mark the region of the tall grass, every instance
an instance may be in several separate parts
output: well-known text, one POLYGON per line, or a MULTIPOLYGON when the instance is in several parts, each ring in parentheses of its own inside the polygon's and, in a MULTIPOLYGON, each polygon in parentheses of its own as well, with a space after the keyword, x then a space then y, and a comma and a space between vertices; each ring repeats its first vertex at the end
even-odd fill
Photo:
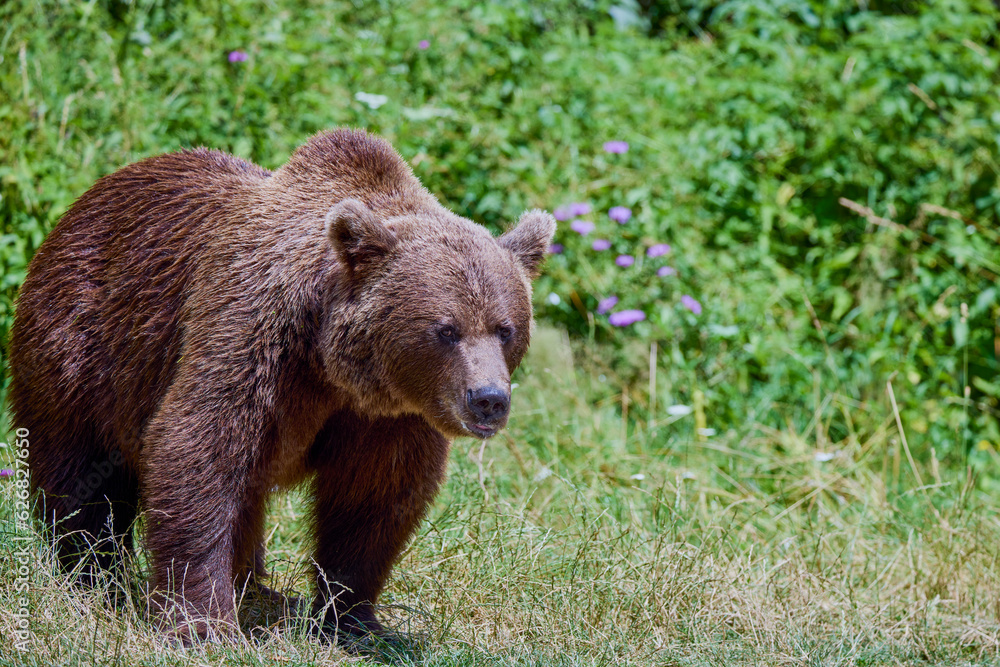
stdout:
MULTIPOLYGON (((891 421, 869 437, 830 441, 819 423, 807 432, 750 427, 744 441, 683 439, 654 424, 637 424, 628 454, 605 434, 621 432, 613 411, 581 402, 579 388, 591 379, 577 368, 552 368, 542 365, 563 356, 558 336, 542 330, 518 380, 512 427, 484 447, 466 438, 455 443, 448 482, 415 541, 403 557, 382 600, 382 615, 424 648, 394 657, 399 664, 460 665, 660 665, 795 664, 799 665, 992 664, 1000 649, 1000 505, 957 472, 920 469, 926 483, 919 485, 904 460, 893 477, 899 434, 891 421), (817 452, 837 452, 828 461, 817 452)), ((144 618, 141 594, 126 609, 112 609, 99 592, 77 589, 56 569, 44 544, 32 533, 31 653, 4 652, 14 665, 248 664, 318 665, 357 659, 312 639, 307 618, 267 616, 253 601, 244 604, 246 638, 178 652, 144 618)), ((270 514, 268 558, 274 583, 285 591, 310 592, 304 575, 310 551, 300 498, 295 493, 275 499, 270 514)), ((16 594, 6 586, 0 594, 0 637, 11 647, 16 594)), ((5 539, 0 578, 14 579, 13 542, 5 539)), ((857 410, 844 396, 828 401, 836 409, 857 410)), ((3 529, 13 530, 6 502, 3 529)))

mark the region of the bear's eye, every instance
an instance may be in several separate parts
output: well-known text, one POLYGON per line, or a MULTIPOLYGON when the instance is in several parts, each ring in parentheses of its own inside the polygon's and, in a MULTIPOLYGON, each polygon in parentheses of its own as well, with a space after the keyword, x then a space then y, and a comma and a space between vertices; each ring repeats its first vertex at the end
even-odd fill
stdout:
POLYGON ((459 335, 454 326, 446 326, 439 329, 438 334, 439 338, 444 342, 450 344, 456 344, 459 340, 459 335))
POLYGON ((513 335, 513 329, 510 327, 501 325, 497 327, 496 332, 502 343, 506 344, 513 335))

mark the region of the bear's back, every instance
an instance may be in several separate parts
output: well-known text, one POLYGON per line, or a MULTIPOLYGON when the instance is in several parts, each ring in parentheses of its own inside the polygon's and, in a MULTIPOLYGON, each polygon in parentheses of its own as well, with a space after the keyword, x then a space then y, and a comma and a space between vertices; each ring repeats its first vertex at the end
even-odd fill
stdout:
POLYGON ((206 352, 206 343, 225 339, 244 343, 242 363, 229 356, 218 361, 237 372, 258 372, 245 366, 248 360, 297 357, 309 353, 324 295, 343 275, 326 236, 324 219, 331 206, 348 197, 359 199, 381 216, 419 215, 431 224, 428 235, 441 225, 450 230, 458 219, 438 204, 388 142, 359 130, 339 129, 314 135, 275 173, 216 150, 194 149, 148 158, 105 176, 75 202, 36 253, 21 291, 11 341, 12 403, 15 413, 79 414, 106 439, 117 441, 126 455, 136 455, 143 429, 171 386, 179 360, 185 352, 206 352), (266 344, 275 349, 249 349, 266 344))
POLYGON ((38 402, 45 395, 53 412, 88 405, 88 418, 117 438, 138 441, 141 429, 169 385, 181 341, 179 317, 200 254, 223 225, 235 223, 239 207, 249 205, 258 186, 271 175, 267 170, 217 150, 194 149, 148 158, 103 177, 73 204, 34 256, 19 295, 16 320, 11 341, 11 363, 15 371, 11 397, 15 412, 40 409, 38 402))

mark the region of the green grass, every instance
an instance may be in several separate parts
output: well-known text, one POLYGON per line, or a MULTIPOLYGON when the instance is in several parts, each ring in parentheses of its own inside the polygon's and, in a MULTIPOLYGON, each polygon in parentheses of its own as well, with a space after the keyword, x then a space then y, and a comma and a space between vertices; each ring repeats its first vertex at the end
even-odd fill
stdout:
MULTIPOLYGON (((1000 170, 1000 10, 985 0, 914 2, 686 0, 647 3, 499 2, 138 2, 40 0, 0 6, 0 438, 9 432, 4 404, 6 345, 16 294, 32 254, 71 202, 101 176, 144 156, 198 144, 224 149, 275 169, 313 132, 340 125, 363 126, 387 136, 445 205, 498 231, 524 209, 587 202, 595 231, 583 238, 561 222, 556 238, 565 251, 550 257, 536 288, 537 333, 515 389, 512 425, 483 449, 468 439, 455 442, 448 481, 381 600, 392 625, 423 639, 424 652, 397 660, 432 665, 951 665, 1000 663, 1000 170), (619 330, 595 309, 610 294, 647 317, 619 330), (624 226, 607 219, 611 206, 628 206, 634 215, 624 226), (644 249, 662 241, 673 247, 666 257, 647 258, 644 249), (608 139, 630 142, 623 156, 601 150, 608 139), (685 293, 702 302, 700 316, 680 304, 685 293), (613 264, 618 253, 637 256, 628 270, 613 264), (249 53, 244 63, 227 62, 235 48, 249 53), (610 251, 591 250, 594 238, 609 239, 610 251), (359 92, 386 96, 384 105, 370 104, 359 92)), ((16 566, 11 483, 0 483, 0 664, 314 665, 363 660, 309 638, 306 619, 270 619, 242 641, 181 651, 167 646, 143 615, 141 595, 128 610, 111 610, 99 595, 70 587, 34 531, 30 533, 32 652, 13 652, 16 566)), ((309 547, 299 493, 274 501, 267 552, 277 586, 306 594, 309 547)))
MULTIPOLYGON (((897 430, 889 423, 870 437, 827 441, 820 428, 802 434, 751 425, 743 441, 682 439, 664 425, 637 423, 626 453, 608 434, 624 429, 614 410, 585 404, 578 395, 590 376, 572 367, 546 368, 547 358, 562 356, 557 335, 543 330, 519 380, 511 428, 484 448, 468 438, 456 441, 447 483, 419 535, 401 561, 382 600, 392 624, 426 639, 421 665, 661 665, 798 664, 805 665, 990 664, 996 661, 998 641, 1000 507, 956 473, 941 471, 919 488, 906 464, 895 463, 897 430), (817 462, 816 451, 838 451, 831 461, 817 462), (782 492, 764 493, 761 487, 781 487, 782 492)), ((199 647, 183 652, 167 647, 140 614, 112 611, 97 595, 72 589, 54 568, 44 547, 34 540, 32 626, 36 639, 31 656, 14 655, 16 664, 182 664, 319 664, 349 658, 310 639, 303 619, 277 622, 243 642, 199 647)), ((279 587, 305 593, 309 547, 297 494, 277 499, 271 510, 269 563, 279 587)), ((0 561, 0 577, 13 577, 9 548, 0 561)), ((0 592, 0 609, 14 610, 13 593, 0 592)), ((11 632, 6 612, 0 628, 6 642, 11 632)), ((833 396, 830 403, 854 409, 844 397, 833 396)))

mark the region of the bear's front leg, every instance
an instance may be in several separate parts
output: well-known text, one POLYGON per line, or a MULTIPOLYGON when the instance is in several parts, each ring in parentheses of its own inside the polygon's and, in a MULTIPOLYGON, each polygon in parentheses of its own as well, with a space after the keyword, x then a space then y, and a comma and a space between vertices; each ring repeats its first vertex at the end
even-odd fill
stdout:
POLYGON ((153 605, 165 630, 187 644, 196 636, 204 638, 238 632, 235 604, 234 577, 244 567, 233 560, 258 536, 245 534, 261 525, 266 495, 257 454, 261 449, 258 423, 255 428, 236 411, 228 413, 221 410, 211 415, 189 414, 169 397, 149 426, 143 453, 143 490, 147 524, 147 543, 151 551, 154 576, 153 605))
POLYGON ((317 472, 314 487, 317 550, 315 555, 318 595, 315 608, 322 611, 322 631, 326 633, 381 634, 386 632, 375 616, 374 605, 387 580, 391 568, 413 534, 444 477, 449 441, 418 416, 371 420, 350 413, 338 413, 328 421, 317 438, 311 456, 317 472))

